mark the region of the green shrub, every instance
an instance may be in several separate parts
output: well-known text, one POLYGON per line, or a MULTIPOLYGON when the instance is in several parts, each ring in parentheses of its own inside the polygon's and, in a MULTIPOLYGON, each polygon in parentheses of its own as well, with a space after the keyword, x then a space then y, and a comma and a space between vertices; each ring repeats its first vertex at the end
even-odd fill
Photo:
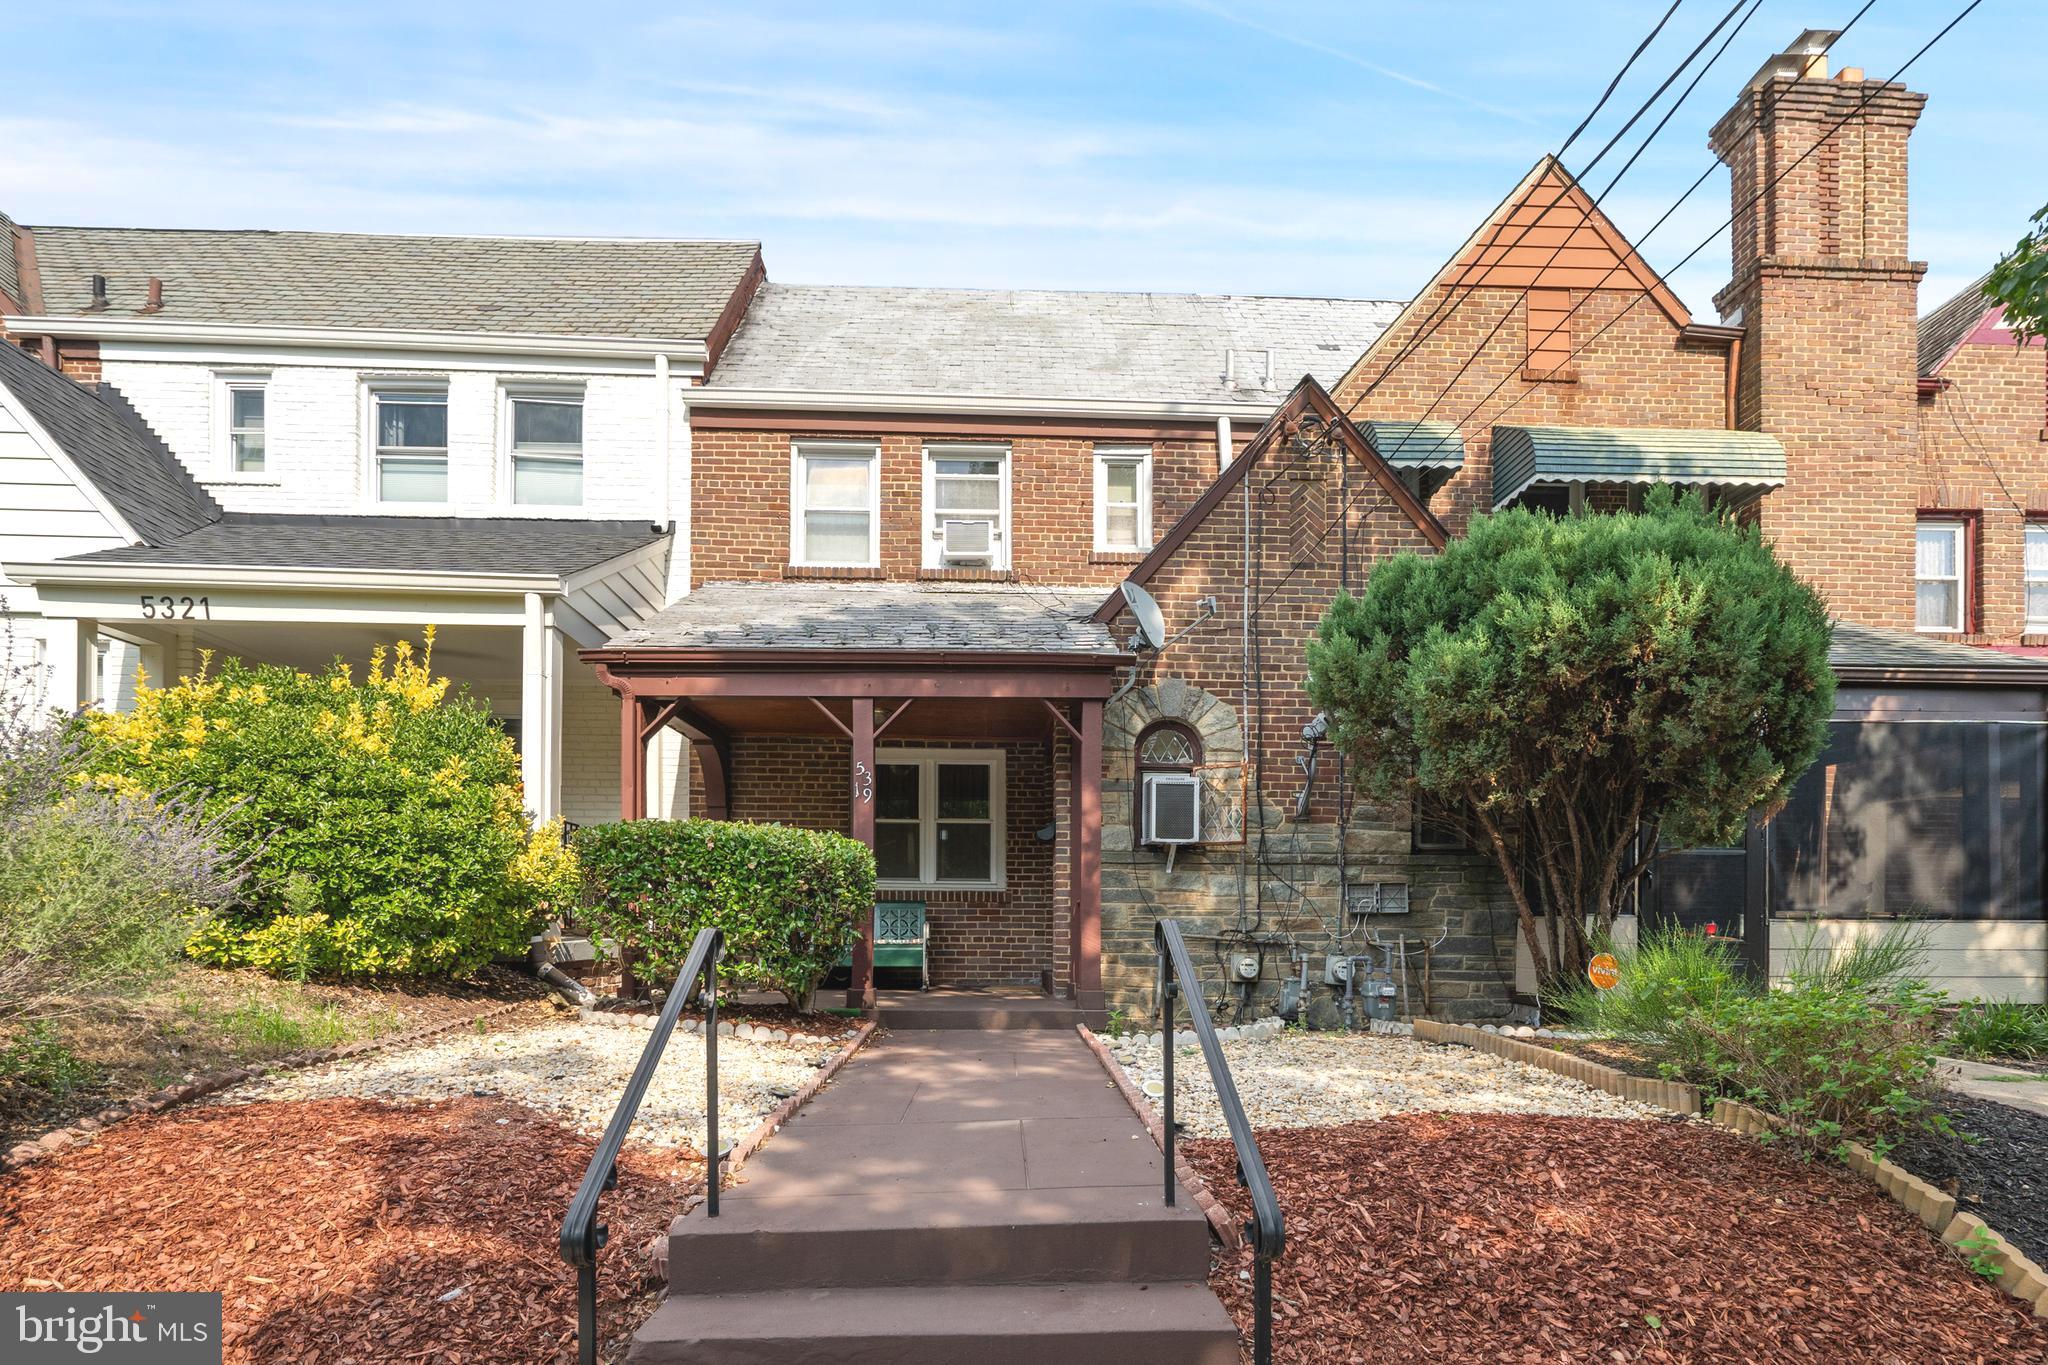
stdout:
POLYGON ((98 1080, 97 1070, 70 1051, 47 1022, 36 1021, 0 1048, 0 1111, 8 1107, 4 1100, 8 1091, 20 1091, 36 1097, 61 1100, 98 1080))
POLYGON ((2013 1002, 1980 1002, 1967 1003, 1959 1012, 1951 1029, 1951 1044, 1957 1051, 1974 1058, 1998 1058, 2028 1061, 2048 1059, 2048 1006, 2013 1002))
POLYGON ((1923 987, 1910 984, 1885 997, 1854 989, 1803 986, 1751 995, 1733 994, 1684 1012, 1675 1021, 1665 1040, 1674 1068, 1710 1092, 1746 1101, 1783 1120, 1776 1133, 1806 1152, 1840 1152, 1845 1141, 1861 1141, 1882 1156, 1910 1126, 1947 1131, 1946 1122, 1929 1107, 1928 1095, 1935 1085, 1937 1022, 1943 997, 1923 987))
POLYGON ((1653 1042, 1666 1036, 1675 1020, 1687 1010, 1753 991, 1735 959, 1735 946, 1730 942, 1677 928, 1656 928, 1643 933, 1636 947, 1610 948, 1620 967, 1616 986, 1603 991, 1582 977, 1547 994, 1546 1003, 1552 1012, 1579 1028, 1629 1041, 1653 1042))
POLYGON ((87 713, 78 723, 96 786, 122 792, 188 791, 197 794, 256 873, 245 903, 210 921, 192 938, 191 955, 217 963, 253 966, 277 975, 456 975, 523 948, 546 909, 547 888, 573 885, 544 848, 560 844, 557 831, 530 831, 523 809, 517 754, 484 708, 431 673, 432 630, 418 658, 407 641, 377 652, 360 682, 340 660, 320 674, 232 661, 166 688, 140 687, 130 713, 87 713))
POLYGON ((1846 942, 1836 943, 1814 925, 1801 925, 1793 932, 1784 977, 1791 983, 1829 989, 1886 993, 1923 978, 1931 929, 1925 922, 1905 921, 1890 925, 1865 925, 1846 942))
POLYGON ((817 984, 857 937, 874 904, 875 871, 872 853, 862 844, 837 834, 780 826, 729 822, 641 820, 586 827, 572 839, 584 875, 586 916, 596 931, 638 951, 648 976, 664 983, 679 971, 697 931, 710 925, 725 930, 727 968, 737 985, 781 990, 799 1009, 808 1009, 817 984))

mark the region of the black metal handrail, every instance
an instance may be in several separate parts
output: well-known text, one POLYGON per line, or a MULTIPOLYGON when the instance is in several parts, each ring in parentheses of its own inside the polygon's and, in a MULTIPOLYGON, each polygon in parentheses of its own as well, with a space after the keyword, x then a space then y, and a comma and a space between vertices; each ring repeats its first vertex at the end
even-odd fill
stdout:
POLYGON ((1178 921, 1167 917, 1156 922, 1155 939, 1158 950, 1157 987, 1162 1019, 1161 1047, 1164 1070, 1164 1108, 1165 1204, 1176 1204, 1175 1147, 1178 1129, 1175 1117, 1175 1000, 1185 994, 1196 1039, 1202 1051, 1235 1152, 1239 1180, 1248 1190, 1254 1216, 1244 1229, 1255 1251, 1253 1365, 1270 1365, 1272 1358, 1272 1263, 1284 1249, 1283 1220, 1276 1195, 1215 1032, 1178 921))
POLYGON ((723 1158, 718 1145, 717 997, 718 965, 724 954, 724 931, 711 926, 699 931, 658 1017, 619 1104, 600 1141, 566 1215, 559 1236, 560 1257, 578 1271, 578 1344, 580 1365, 596 1365, 598 1355, 596 1256, 608 1240, 608 1227, 597 1221, 601 1196, 617 1184, 617 1158, 676 1025, 688 994, 702 982, 706 1055, 706 1140, 705 1145, 707 1217, 716 1217, 723 1158))

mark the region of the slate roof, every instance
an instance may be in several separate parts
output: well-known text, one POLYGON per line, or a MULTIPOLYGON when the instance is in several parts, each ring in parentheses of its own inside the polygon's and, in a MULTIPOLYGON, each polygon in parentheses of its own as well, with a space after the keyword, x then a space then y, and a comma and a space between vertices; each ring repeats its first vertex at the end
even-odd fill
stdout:
POLYGON ((14 235, 15 223, 4 212, 0 212, 0 293, 19 304, 24 302, 19 277, 14 235))
POLYGON ((83 313, 94 273, 108 277, 109 314, 129 316, 143 307, 151 275, 164 281, 162 317, 214 323, 591 336, 706 338, 759 253, 756 242, 379 235, 316 232, 176 230, 56 226, 32 228, 36 266, 48 315, 83 313))
POLYGON ((2012 671, 2019 686, 2048 673, 2040 658, 2015 655, 1916 632, 1836 621, 1828 659, 1833 668, 1895 671, 1923 669, 1969 669, 1989 671, 2012 671))
POLYGON ((973 583, 716 582, 705 584, 606 645, 613 649, 718 649, 749 650, 848 649, 878 651, 954 651, 968 653, 1056 653, 1111 657, 1123 653, 1105 626, 1088 619, 1102 601, 1105 590, 973 583))
POLYGON ((763 284, 710 379, 707 389, 745 389, 1275 404, 1306 372, 1332 386, 1397 316, 1403 304, 1391 301, 1178 294, 784 285, 763 284), (1235 377, 1226 372, 1227 356, 1237 351, 1235 377))
POLYGON ((665 538, 669 532, 646 522, 561 520, 533 518, 457 518, 389 516, 330 516, 230 513, 211 523, 157 544, 113 548, 70 557, 65 562, 193 567, 351 569, 439 574, 529 574, 567 576, 665 538))
POLYGON ((1918 373, 1922 376, 1934 375, 1989 312, 1999 307, 1982 292, 1989 279, 1989 272, 1918 320, 1918 373))
POLYGON ((147 540, 177 538, 220 516, 220 510, 118 391, 109 385, 86 386, 52 370, 17 346, 0 342, 0 383, 38 425, 42 426, 105 499, 147 540))

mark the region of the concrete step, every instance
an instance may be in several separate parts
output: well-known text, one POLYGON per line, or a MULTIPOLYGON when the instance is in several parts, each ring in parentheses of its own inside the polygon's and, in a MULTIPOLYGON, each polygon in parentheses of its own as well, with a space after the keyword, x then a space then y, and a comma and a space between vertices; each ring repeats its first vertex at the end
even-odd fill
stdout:
POLYGON ((1209 1365, 1240 1365, 1236 1327, 1203 1281, 1141 1285, 959 1286, 857 1290, 829 1289, 713 1295, 669 1294, 637 1335, 628 1360, 643 1365, 961 1365, 1209 1365))
POLYGON ((967 1005, 958 1003, 890 1004, 875 1012, 886 1029, 905 1032, 947 1030, 1016 1031, 1061 1030, 1071 1034, 1084 1017, 1081 1011, 1062 1002, 1020 1000, 1013 1002, 996 1001, 967 1005))
POLYGON ((675 1221, 670 1233, 669 1282, 684 1292, 704 1294, 810 1288, 1199 1281, 1208 1273, 1208 1224, 1187 1196, 1169 1209, 1156 1186, 926 1192, 786 1198, 745 1195, 724 1200, 720 1218, 708 1220, 700 1209, 675 1221))

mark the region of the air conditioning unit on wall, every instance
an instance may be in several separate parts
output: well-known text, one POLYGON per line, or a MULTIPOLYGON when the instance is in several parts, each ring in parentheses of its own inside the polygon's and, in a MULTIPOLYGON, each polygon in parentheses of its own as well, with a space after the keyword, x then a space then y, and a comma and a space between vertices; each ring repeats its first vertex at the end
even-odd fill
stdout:
POLYGON ((945 560, 974 560, 992 564, 994 557, 994 523, 988 519, 944 519, 941 524, 941 553, 945 560))
POLYGON ((1152 773, 1144 775, 1144 800, 1146 843, 1175 846, 1199 843, 1201 836, 1201 785, 1198 777, 1188 773, 1152 773))

